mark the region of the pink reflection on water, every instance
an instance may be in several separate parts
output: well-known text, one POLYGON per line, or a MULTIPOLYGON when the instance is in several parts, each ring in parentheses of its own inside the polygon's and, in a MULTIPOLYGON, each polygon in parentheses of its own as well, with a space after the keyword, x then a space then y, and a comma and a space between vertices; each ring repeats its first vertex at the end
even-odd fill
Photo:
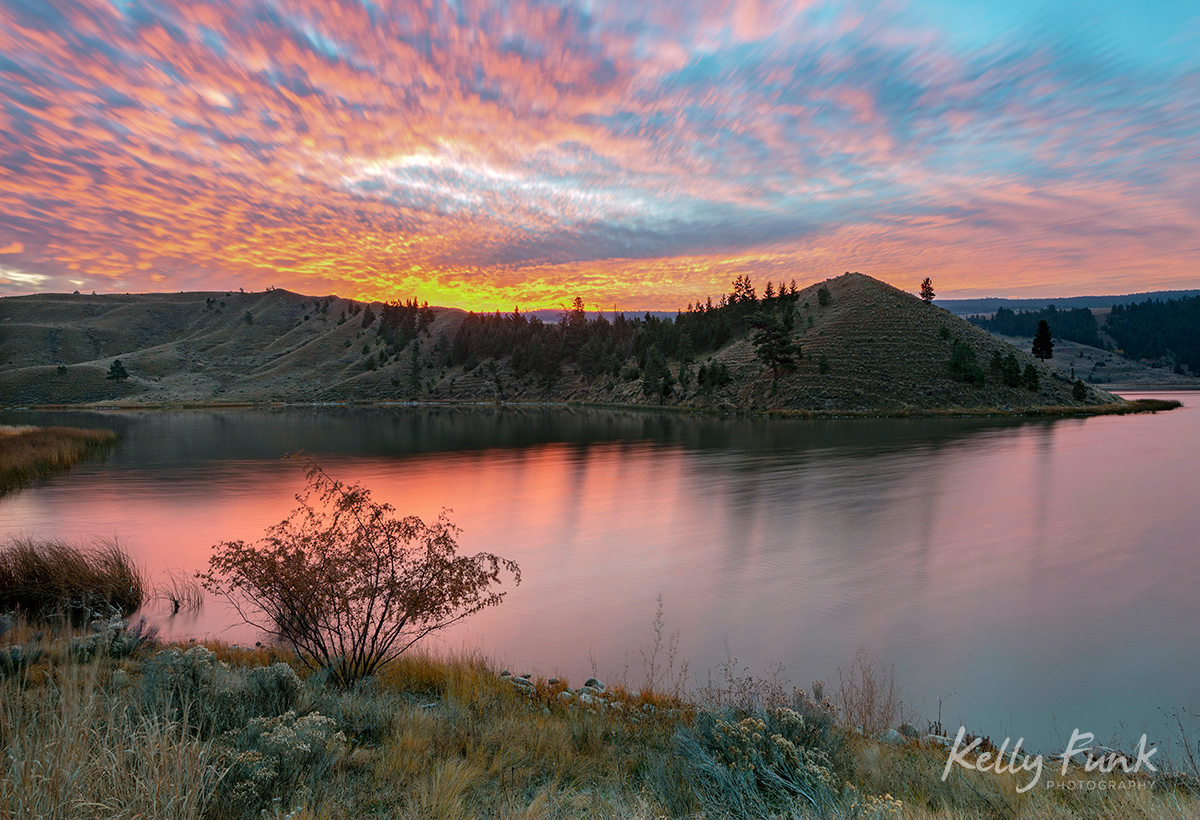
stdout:
MULTIPOLYGON (((1193 547, 1200 516, 1191 496, 1200 482, 1200 414, 1189 407, 1162 415, 963 427, 955 423, 719 423, 712 446, 688 431, 627 440, 535 441, 518 446, 448 449, 430 446, 318 456, 333 476, 365 484, 377 499, 428 519, 450 506, 464 551, 487 550, 519 561, 525 581, 504 602, 438 637, 434 646, 479 648, 515 669, 580 678, 594 670, 640 685, 657 595, 663 595, 668 630, 680 630, 680 653, 701 681, 731 653, 755 674, 780 661, 794 683, 834 679, 860 647, 891 663, 915 708, 934 718, 937 693, 959 691, 943 718, 989 733, 1049 733, 1054 723, 1105 733, 1124 718, 1135 733, 1157 716, 1157 706, 1200 706, 1194 671, 1200 663, 1200 554, 1193 547)), ((223 460, 156 472, 135 462, 92 465, 0 502, 0 533, 21 531, 72 538, 114 533, 153 572, 203 569, 213 544, 224 539, 255 539, 290 512, 303 482, 299 467, 283 460, 223 460)), ((165 620, 165 632, 181 636, 213 634, 238 642, 257 638, 211 597, 198 617, 165 620)))

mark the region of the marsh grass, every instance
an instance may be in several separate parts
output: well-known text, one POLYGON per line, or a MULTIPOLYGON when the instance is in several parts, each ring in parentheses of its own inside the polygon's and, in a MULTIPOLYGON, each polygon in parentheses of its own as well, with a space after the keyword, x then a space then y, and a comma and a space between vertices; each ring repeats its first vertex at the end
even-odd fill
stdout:
POLYGON ((159 584, 155 590, 155 599, 161 602, 174 614, 181 612, 197 612, 203 607, 204 597, 204 592, 198 580, 192 576, 182 573, 174 572, 169 574, 167 580, 159 584))
POLYGON ((119 440, 117 434, 108 430, 59 427, 42 428, 27 426, 0 426, 0 494, 12 491, 42 476, 58 472, 85 458, 103 455, 119 440))
POLYGON ((18 611, 35 618, 62 616, 75 623, 118 615, 130 616, 146 602, 151 590, 143 571, 115 540, 99 540, 88 546, 60 540, 39 540, 18 536, 0 545, 0 612, 18 611))

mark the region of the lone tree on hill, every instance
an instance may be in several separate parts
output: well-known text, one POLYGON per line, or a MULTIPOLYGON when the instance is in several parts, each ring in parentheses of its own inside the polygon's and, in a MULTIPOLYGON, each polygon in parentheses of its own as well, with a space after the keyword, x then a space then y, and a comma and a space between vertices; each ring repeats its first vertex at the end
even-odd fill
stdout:
POLYGON ((1050 328, 1046 320, 1040 320, 1034 337, 1032 341, 1032 355, 1039 358, 1044 361, 1048 358, 1053 358, 1053 341, 1050 328))
POLYGON ((482 609, 501 603, 505 593, 492 590, 504 571, 521 581, 517 564, 484 551, 472 556, 457 555, 456 528, 443 514, 431 525, 416 516, 394 517, 395 507, 372 501, 370 491, 360 485, 347 485, 329 476, 310 457, 303 460, 308 486, 296 497, 299 505, 286 520, 268 529, 264 538, 254 544, 238 541, 219 543, 209 561, 209 571, 198 576, 207 590, 225 596, 248 624, 261 628, 293 648, 308 667, 329 669, 334 681, 345 687, 381 668, 431 632, 445 628, 482 609))
POLYGON ((796 364, 796 358, 800 351, 800 345, 793 343, 791 336, 794 320, 792 311, 786 311, 782 318, 761 311, 750 318, 750 322, 758 329, 751 341, 755 345, 757 357, 772 369, 774 380, 778 381, 780 367, 793 368, 796 364))
POLYGON ((124 380, 129 378, 129 373, 119 359, 114 359, 108 371, 106 378, 110 380, 124 380))
POLYGON ((927 303, 931 303, 935 297, 935 294, 931 279, 932 278, 926 277, 921 284, 920 293, 922 299, 927 303))

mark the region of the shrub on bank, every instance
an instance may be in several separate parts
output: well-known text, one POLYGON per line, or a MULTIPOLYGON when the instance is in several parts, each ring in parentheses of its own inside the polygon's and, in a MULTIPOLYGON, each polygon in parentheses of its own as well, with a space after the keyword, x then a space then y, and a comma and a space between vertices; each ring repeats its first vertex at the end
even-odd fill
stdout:
POLYGON ((800 713, 787 708, 755 710, 751 712, 731 710, 700 710, 691 726, 680 726, 675 735, 676 752, 683 760, 682 772, 707 817, 768 818, 789 810, 824 812, 836 805, 840 784, 849 772, 837 772, 829 752, 814 740, 831 740, 831 736, 811 728, 800 713))
POLYGON ((143 711, 186 722, 205 738, 236 730, 259 718, 278 716, 296 707, 301 698, 303 685, 293 669, 284 662, 242 670, 235 669, 218 659, 213 651, 202 645, 184 650, 176 646, 158 652, 143 665, 140 704, 143 711))

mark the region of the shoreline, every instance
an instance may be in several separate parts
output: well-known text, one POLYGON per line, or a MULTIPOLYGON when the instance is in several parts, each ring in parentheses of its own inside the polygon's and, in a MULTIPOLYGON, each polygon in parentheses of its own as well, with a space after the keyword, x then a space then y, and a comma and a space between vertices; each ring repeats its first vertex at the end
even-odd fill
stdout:
MULTIPOLYGON (((1020 408, 979 406, 967 407, 842 410, 725 410, 720 408, 592 402, 403 401, 352 400, 341 402, 215 402, 67 404, 17 405, 0 407, 0 412, 46 412, 151 410, 164 411, 218 409, 340 408, 363 407, 442 408, 450 409, 471 408, 602 409, 731 418, 803 419, 810 420, 867 418, 938 418, 983 417, 1032 418, 1104 416, 1166 411, 1182 407, 1183 403, 1173 399, 1135 399, 1120 403, 1086 406, 1049 405, 1020 408)), ((1181 392, 1193 389, 1180 387, 1128 390, 1126 392, 1181 392)))

